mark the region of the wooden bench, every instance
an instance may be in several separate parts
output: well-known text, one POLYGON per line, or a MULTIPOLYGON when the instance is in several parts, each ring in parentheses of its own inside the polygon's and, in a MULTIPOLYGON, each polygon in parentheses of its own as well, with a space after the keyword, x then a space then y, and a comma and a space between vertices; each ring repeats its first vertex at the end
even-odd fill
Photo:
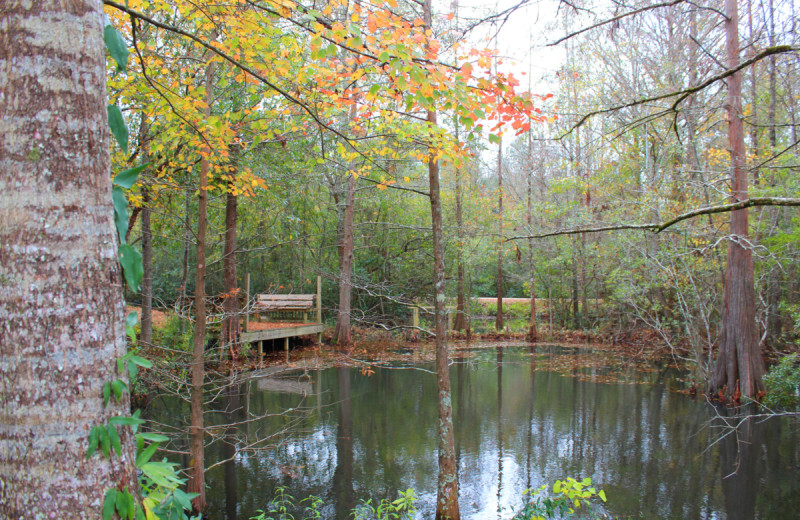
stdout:
POLYGON ((277 314, 283 319, 297 319, 301 316, 304 323, 308 322, 308 313, 315 310, 315 298, 318 296, 314 294, 258 294, 254 306, 254 311, 259 317, 263 314, 277 314))

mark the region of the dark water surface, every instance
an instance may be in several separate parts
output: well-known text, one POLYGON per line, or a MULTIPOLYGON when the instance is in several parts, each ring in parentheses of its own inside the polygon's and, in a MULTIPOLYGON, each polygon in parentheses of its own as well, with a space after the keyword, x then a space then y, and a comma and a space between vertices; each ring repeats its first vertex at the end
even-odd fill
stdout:
MULTIPOLYGON (((723 437, 722 421, 714 416, 727 413, 673 391, 683 386, 669 367, 616 371, 611 379, 607 370, 574 368, 580 379, 542 369, 580 355, 574 350, 538 346, 533 354, 528 347, 510 346, 474 350, 450 368, 463 519, 509 518, 520 507, 523 490, 567 477, 592 477, 594 485, 607 491, 607 511, 615 517, 705 519, 800 518, 800 425, 783 419, 741 421, 738 433, 723 437), (607 382, 621 377, 625 382, 607 382)), ((207 414, 207 423, 234 426, 210 428, 213 441, 206 454, 207 475, 211 519, 248 519, 267 504, 279 484, 297 499, 313 494, 325 499, 325 518, 344 518, 364 498, 396 498, 398 490, 416 489, 421 518, 433 518, 436 487, 437 455, 436 378, 431 365, 374 368, 374 374, 359 368, 333 368, 317 371, 297 371, 252 381, 223 390, 207 414)), ((189 421, 186 405, 164 399, 155 401, 151 413, 157 421, 178 426, 189 421)))

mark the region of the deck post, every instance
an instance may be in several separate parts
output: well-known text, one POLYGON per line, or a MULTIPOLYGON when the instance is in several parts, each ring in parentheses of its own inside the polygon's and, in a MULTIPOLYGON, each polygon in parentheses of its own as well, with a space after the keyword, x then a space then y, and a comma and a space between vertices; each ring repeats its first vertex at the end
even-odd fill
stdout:
POLYGON ((317 314, 316 319, 317 323, 322 323, 322 317, 321 294, 321 276, 317 275, 317 285, 316 308, 316 312, 317 314))
POLYGON ((284 340, 284 347, 286 355, 286 361, 288 364, 289 360, 289 343, 290 341, 288 335, 284 340))
POLYGON ((263 356, 263 340, 259 340, 258 342, 257 340, 258 350, 258 359, 259 363, 260 363, 263 356))
POLYGON ((245 316, 243 329, 245 333, 249 331, 249 315, 250 293, 250 273, 247 273, 245 277, 245 316))
POLYGON ((419 327, 419 308, 415 305, 412 309, 412 325, 415 327, 419 327))

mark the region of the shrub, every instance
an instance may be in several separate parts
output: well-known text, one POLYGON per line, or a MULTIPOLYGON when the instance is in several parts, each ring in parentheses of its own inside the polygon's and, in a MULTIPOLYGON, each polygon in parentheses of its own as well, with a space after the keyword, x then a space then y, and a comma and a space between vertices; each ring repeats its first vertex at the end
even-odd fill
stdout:
POLYGON ((796 404, 799 402, 797 393, 800 386, 800 365, 797 364, 797 353, 783 357, 777 364, 772 366, 769 371, 764 377, 764 381, 767 392, 764 402, 765 405, 771 407, 788 407, 796 404))
POLYGON ((554 483, 552 493, 546 493, 547 486, 543 485, 537 490, 526 490, 524 494, 529 498, 523 509, 514 516, 512 520, 541 520, 570 517, 583 518, 597 518, 601 517, 594 510, 599 498, 602 502, 606 501, 605 491, 597 491, 594 487, 590 487, 592 482, 589 477, 579 481, 572 478, 568 478, 564 480, 558 480, 554 483), (584 506, 584 510, 578 511, 584 506))

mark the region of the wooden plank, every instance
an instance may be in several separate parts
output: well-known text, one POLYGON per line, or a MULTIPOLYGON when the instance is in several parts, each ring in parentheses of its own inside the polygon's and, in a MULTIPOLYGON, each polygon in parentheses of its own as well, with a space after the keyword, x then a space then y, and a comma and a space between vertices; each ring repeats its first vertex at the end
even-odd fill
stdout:
POLYGON ((312 300, 317 295, 311 294, 258 294, 258 299, 263 301, 278 300, 312 300))
POLYGON ((323 332, 325 328, 323 324, 310 324, 293 327, 288 327, 247 332, 241 334, 241 341, 246 342, 251 342, 290 337, 313 334, 318 334, 323 332))

